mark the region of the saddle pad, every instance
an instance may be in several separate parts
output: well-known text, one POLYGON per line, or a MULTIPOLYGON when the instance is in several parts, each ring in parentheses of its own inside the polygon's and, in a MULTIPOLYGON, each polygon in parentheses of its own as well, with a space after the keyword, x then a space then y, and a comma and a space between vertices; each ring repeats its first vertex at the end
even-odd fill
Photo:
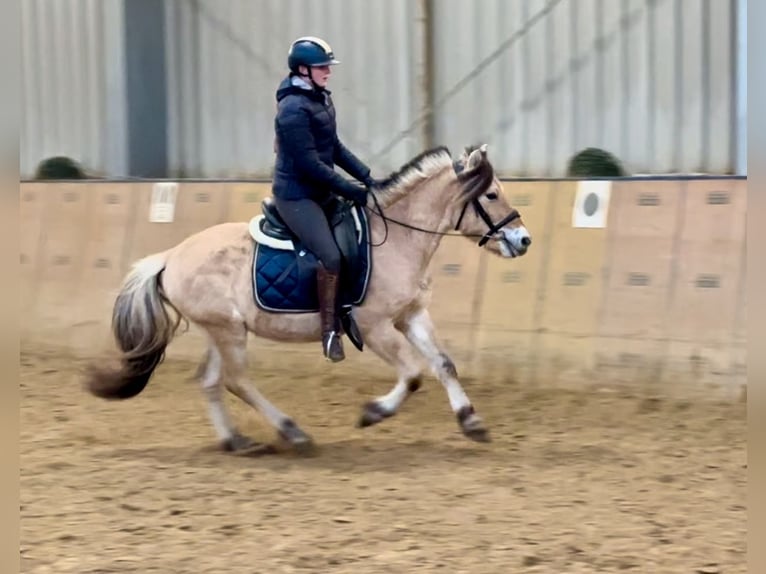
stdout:
MULTIPOLYGON (((317 290, 317 272, 318 260, 313 254, 297 245, 297 249, 286 249, 282 246, 277 247, 256 242, 252 273, 253 287, 256 303, 260 308, 269 311, 287 313, 307 313, 318 312, 319 308, 317 290)), ((344 261, 339 288, 339 300, 341 305, 360 305, 365 298, 371 273, 371 249, 368 239, 369 228, 367 224, 366 215, 361 212, 362 222, 359 235, 360 255, 358 267, 353 270, 344 261)))

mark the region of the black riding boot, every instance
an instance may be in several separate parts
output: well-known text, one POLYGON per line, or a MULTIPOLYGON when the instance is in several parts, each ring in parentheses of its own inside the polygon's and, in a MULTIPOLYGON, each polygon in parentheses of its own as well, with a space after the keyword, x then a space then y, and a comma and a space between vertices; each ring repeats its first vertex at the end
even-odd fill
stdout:
POLYGON ((337 312, 338 275, 327 271, 325 267, 320 263, 317 270, 319 308, 321 320, 323 354, 332 362, 338 362, 344 360, 345 356, 342 343, 337 312))

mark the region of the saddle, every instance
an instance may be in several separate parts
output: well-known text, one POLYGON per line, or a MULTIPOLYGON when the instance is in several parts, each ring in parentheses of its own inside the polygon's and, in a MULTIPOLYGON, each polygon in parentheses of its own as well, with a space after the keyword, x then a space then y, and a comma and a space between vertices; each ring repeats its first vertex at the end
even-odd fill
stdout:
MULTIPOLYGON (((340 249, 342 260, 352 274, 359 267, 360 249, 358 232, 361 231, 357 213, 352 204, 338 199, 333 198, 323 206, 336 243, 340 249)), ((262 230, 268 236, 295 244, 301 243, 292 232, 280 216, 271 198, 267 197, 262 201, 261 208, 264 216, 262 230)))
MULTIPOLYGON (((253 282, 256 302, 260 308, 270 311, 296 313, 319 312, 316 278, 318 260, 315 255, 305 248, 281 218, 270 196, 261 201, 262 215, 255 216, 249 223, 250 234, 257 243, 253 266, 253 282)), ((352 308, 364 302, 371 273, 371 255, 369 241, 369 226, 365 210, 338 198, 333 198, 323 207, 341 255, 341 268, 338 293, 339 317, 344 331, 359 350, 363 348, 362 338, 354 322, 352 308)))

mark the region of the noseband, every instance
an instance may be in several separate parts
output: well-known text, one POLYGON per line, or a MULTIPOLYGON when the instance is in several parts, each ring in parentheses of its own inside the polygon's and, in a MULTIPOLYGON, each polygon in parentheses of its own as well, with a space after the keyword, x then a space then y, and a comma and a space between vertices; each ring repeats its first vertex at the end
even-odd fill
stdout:
POLYGON ((476 197, 470 202, 465 202, 459 218, 454 229, 459 230, 460 225, 469 205, 473 205, 474 209, 479 217, 485 222, 489 229, 482 237, 478 243, 478 246, 482 246, 503 227, 516 219, 520 218, 519 212, 514 208, 507 216, 497 223, 493 223, 489 215, 484 209, 476 197))

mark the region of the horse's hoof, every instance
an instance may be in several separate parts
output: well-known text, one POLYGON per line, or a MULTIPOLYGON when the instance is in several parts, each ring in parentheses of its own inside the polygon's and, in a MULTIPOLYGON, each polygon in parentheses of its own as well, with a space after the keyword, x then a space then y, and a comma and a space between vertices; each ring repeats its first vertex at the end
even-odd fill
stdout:
POLYGON ((294 440, 290 442, 290 446, 293 451, 297 454, 301 456, 310 456, 316 453, 317 448, 314 442, 311 437, 305 436, 305 438, 299 439, 294 440))
POLYGON ((315 449, 315 444, 312 438, 295 424, 292 420, 288 419, 283 422, 279 431, 279 435, 281 439, 288 443, 292 450, 302 455, 312 454, 315 449))
POLYGON ((221 447, 225 452, 238 453, 249 450, 262 445, 260 445, 248 437, 240 434, 235 434, 221 443, 221 447))
POLYGON ((357 423, 357 428, 365 428, 379 423, 395 414, 385 409, 378 403, 372 400, 364 405, 362 414, 357 423))
POLYGON ((476 428, 468 429, 463 428, 463 434, 470 439, 476 442, 483 443, 490 443, 491 439, 489 435, 489 431, 483 427, 476 428))
POLYGON ((290 450, 291 450, 296 454, 303 457, 313 456, 318 451, 315 443, 311 437, 304 433, 300 436, 294 436, 288 439, 282 435, 280 435, 288 444, 290 450))
POLYGON ((469 405, 460 409, 456 415, 461 429, 464 435, 473 441, 486 443, 491 442, 489 432, 481 419, 475 412, 472 406, 469 405))

